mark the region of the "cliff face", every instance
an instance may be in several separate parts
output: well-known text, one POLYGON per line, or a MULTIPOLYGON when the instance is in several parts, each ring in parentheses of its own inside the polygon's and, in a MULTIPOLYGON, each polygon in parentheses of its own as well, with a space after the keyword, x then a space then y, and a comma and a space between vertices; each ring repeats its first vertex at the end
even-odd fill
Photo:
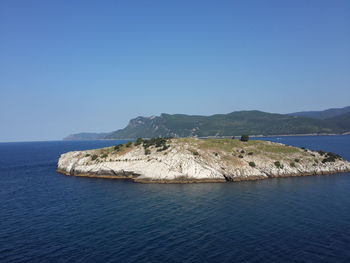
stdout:
POLYGON ((350 171, 350 163, 335 156, 327 154, 265 141, 256 141, 242 142, 237 140, 221 139, 202 140, 190 138, 184 139, 170 139, 163 146, 153 145, 143 147, 142 143, 136 146, 134 144, 84 151, 69 152, 60 156, 58 164, 58 171, 68 175, 114 178, 128 178, 138 182, 218 182, 263 179, 271 177, 314 175, 326 174, 350 171))

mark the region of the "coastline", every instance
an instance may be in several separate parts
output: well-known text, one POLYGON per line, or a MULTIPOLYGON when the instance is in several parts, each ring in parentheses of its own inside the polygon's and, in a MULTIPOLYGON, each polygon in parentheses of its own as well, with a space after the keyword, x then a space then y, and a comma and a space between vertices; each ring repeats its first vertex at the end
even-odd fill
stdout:
POLYGON ((137 183, 142 183, 147 184, 151 183, 158 184, 181 184, 204 183, 224 183, 237 182, 252 181, 265 180, 275 178, 305 177, 306 176, 317 176, 341 174, 350 173, 350 169, 325 172, 323 171, 318 172, 302 173, 287 174, 279 175, 261 176, 241 177, 226 179, 198 179, 194 178, 178 179, 170 179, 172 180, 160 179, 162 180, 152 179, 138 178, 137 176, 115 175, 106 175, 100 174, 102 175, 83 173, 79 173, 71 174, 63 170, 57 169, 56 172, 66 176, 71 176, 92 178, 101 179, 126 180, 131 181, 137 183))

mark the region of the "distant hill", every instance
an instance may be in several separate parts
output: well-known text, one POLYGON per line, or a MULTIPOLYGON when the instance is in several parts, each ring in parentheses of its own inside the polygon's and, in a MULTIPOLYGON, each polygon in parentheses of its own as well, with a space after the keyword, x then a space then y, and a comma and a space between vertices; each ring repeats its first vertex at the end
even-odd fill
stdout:
MULTIPOLYGON (((219 114, 208 116, 177 114, 166 114, 164 113, 159 116, 145 117, 139 117, 132 119, 126 127, 110 133, 87 133, 73 134, 64 139, 84 140, 103 139, 123 139, 159 137, 183 137, 196 136, 200 137, 215 136, 239 136, 243 134, 256 135, 280 135, 303 134, 320 134, 345 133, 350 131, 350 113, 339 114, 350 107, 339 109, 332 109, 320 112, 319 115, 312 115, 315 116, 333 116, 325 119, 317 118, 310 118, 294 115, 269 113, 255 110, 249 111, 239 111, 226 114, 219 114)), ((301 112, 294 114, 302 114, 301 112)))
POLYGON ((350 112, 343 114, 338 116, 326 119, 327 122, 331 123, 335 126, 339 127, 345 131, 348 132, 350 132, 350 112))
POLYGON ((76 134, 73 134, 68 136, 63 139, 65 140, 91 140, 104 139, 110 133, 80 133, 76 134))
POLYGON ((340 108, 334 108, 321 111, 309 111, 297 112, 288 114, 288 115, 295 116, 305 117, 309 118, 320 119, 324 120, 330 118, 336 117, 350 112, 350 106, 346 106, 348 107, 340 108))
POLYGON ((127 126, 123 129, 118 130, 109 134, 106 138, 111 139, 137 138, 140 137, 181 137, 196 136, 200 137, 213 136, 228 136, 245 134, 256 135, 300 134, 338 133, 343 130, 335 124, 331 124, 326 121, 286 115, 269 113, 258 111, 240 111, 227 114, 220 114, 209 116, 203 116, 176 114, 172 115, 168 114, 164 114, 154 117, 138 117, 131 120, 127 126))

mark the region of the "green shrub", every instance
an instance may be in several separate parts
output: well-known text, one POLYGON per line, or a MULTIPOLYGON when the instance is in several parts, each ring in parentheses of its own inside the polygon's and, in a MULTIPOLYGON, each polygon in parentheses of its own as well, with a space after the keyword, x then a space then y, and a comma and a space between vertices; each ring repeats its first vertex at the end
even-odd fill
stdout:
POLYGON ((101 157, 101 158, 105 158, 108 157, 108 154, 104 153, 106 154, 102 154, 101 157))
POLYGON ((296 167, 295 163, 293 162, 291 162, 290 165, 292 167, 296 167))
POLYGON ((138 138, 135 142, 134 145, 136 146, 140 145, 143 141, 143 139, 142 138, 138 138))
POLYGON ((244 154, 246 152, 243 150, 241 150, 240 153, 244 154))
POLYGON ((299 163, 300 161, 300 159, 296 159, 298 158, 294 159, 295 162, 299 163))
POLYGON ((127 144, 126 142, 126 147, 131 147, 132 146, 132 142, 128 142, 127 144))
POLYGON ((94 160, 96 160, 98 157, 98 155, 94 154, 91 159, 94 160))
POLYGON ((86 154, 85 157, 89 157, 90 155, 91 154, 86 154))
POLYGON ((121 152, 122 145, 116 145, 115 147, 114 145, 114 150, 119 152, 120 150, 121 152))
POLYGON ((283 167, 279 161, 275 161, 274 164, 277 168, 283 168, 283 167))
POLYGON ((339 155, 331 152, 328 152, 326 155, 329 157, 331 157, 337 160, 337 159, 341 159, 343 158, 339 155))
POLYGON ((167 145, 163 145, 163 147, 162 148, 158 148, 157 151, 157 152, 161 152, 166 150, 171 146, 167 145))
POLYGON ((320 151, 316 151, 321 155, 322 155, 322 156, 326 154, 327 153, 321 150, 318 150, 320 151))
POLYGON ((242 142, 245 142, 249 141, 249 136, 247 135, 242 135, 240 139, 242 142))
POLYGON ((196 151, 191 152, 194 154, 192 155, 199 156, 199 153, 196 151))
POLYGON ((145 149, 144 151, 145 155, 148 155, 152 152, 148 149, 145 149))
POLYGON ((248 155, 253 155, 253 152, 249 152, 248 155))
POLYGON ((327 152, 326 154, 325 152, 325 157, 322 161, 322 163, 330 162, 334 162, 339 159, 341 160, 343 158, 339 155, 331 152, 327 152))
POLYGON ((322 163, 331 162, 335 162, 336 159, 333 157, 327 157, 323 159, 322 162, 322 163))
POLYGON ((143 140, 143 146, 145 149, 151 146, 155 146, 156 148, 163 147, 166 145, 167 140, 170 140, 167 138, 152 138, 148 140, 143 140))
POLYGON ((241 155, 237 156, 240 158, 243 158, 243 156, 241 155))
POLYGON ((256 164, 253 162, 249 162, 249 165, 252 167, 256 167, 256 164))

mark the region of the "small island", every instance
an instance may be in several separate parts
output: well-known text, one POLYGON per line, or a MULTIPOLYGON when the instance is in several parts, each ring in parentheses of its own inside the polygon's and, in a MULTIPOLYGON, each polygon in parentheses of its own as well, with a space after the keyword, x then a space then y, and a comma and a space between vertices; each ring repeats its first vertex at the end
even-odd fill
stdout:
POLYGON ((267 141, 251 140, 244 136, 240 139, 208 139, 186 138, 164 138, 138 139, 134 142, 93 150, 68 152, 60 156, 58 163, 57 171, 66 175, 118 179, 127 179, 143 183, 185 183, 208 182, 223 182, 264 179, 278 177, 317 175, 350 172, 350 163, 336 154, 322 151, 315 151, 267 141))

